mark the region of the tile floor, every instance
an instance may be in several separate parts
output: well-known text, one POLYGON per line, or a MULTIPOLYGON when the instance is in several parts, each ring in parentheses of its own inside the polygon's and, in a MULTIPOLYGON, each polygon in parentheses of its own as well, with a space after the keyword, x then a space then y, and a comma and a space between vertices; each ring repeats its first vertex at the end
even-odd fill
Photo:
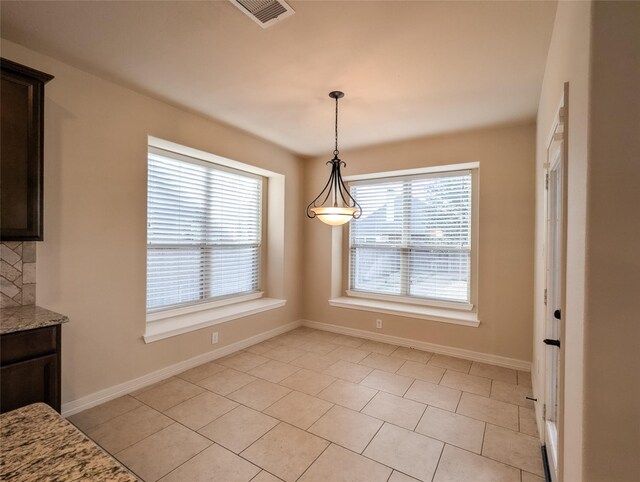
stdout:
POLYGON ((532 393, 529 373, 426 352, 302 327, 70 417, 71 421, 145 481, 294 482, 373 482, 444 481, 542 482, 543 471, 532 403, 524 397, 532 393))

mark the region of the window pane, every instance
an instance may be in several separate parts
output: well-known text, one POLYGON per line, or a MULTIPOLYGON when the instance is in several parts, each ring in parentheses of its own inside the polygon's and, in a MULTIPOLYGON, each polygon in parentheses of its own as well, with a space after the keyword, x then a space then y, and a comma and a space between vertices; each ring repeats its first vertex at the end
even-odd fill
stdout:
POLYGON ((470 271, 472 194, 471 171, 460 171, 392 179, 379 179, 358 182, 351 186, 351 192, 363 208, 362 216, 350 224, 351 271, 350 276, 350 289, 374 293, 391 294, 429 299, 462 302, 470 302, 470 271))
POLYGON ((214 250, 212 254, 209 274, 211 279, 210 294, 211 297, 218 297, 241 293, 246 293, 258 290, 259 279, 257 277, 259 270, 260 258, 259 256, 260 252, 259 247, 229 247, 222 249, 214 250))
POLYGON ((401 293, 401 255, 400 250, 396 249, 356 248, 351 249, 352 269, 352 289, 369 292, 384 294, 395 294, 397 295, 401 293))
POLYGON ((259 291, 262 208, 262 179, 256 176, 158 150, 151 149, 148 158, 148 232, 147 306, 148 310, 259 291))
POLYGON ((409 259, 410 269, 410 276, 409 295, 420 297, 463 302, 468 301, 469 287, 470 253, 466 252, 452 252, 428 250, 426 251, 411 251, 409 259))
POLYGON ((194 248, 186 246, 173 248, 150 248, 147 252, 147 308, 152 309, 165 306, 197 301, 203 298, 203 273, 202 268, 205 257, 204 251, 200 248, 194 248))

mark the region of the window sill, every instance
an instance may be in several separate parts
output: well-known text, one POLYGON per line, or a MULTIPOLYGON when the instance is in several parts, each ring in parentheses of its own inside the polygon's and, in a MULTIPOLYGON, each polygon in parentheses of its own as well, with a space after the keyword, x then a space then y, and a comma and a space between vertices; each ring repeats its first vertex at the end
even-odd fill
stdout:
POLYGON ((463 311, 441 308, 436 308, 427 306, 358 298, 340 297, 328 300, 330 305, 336 307, 365 311, 371 311, 427 320, 473 327, 478 327, 480 323, 475 312, 463 311))
POLYGON ((286 299, 262 298, 243 302, 232 304, 195 312, 178 315, 160 320, 147 323, 145 333, 143 337, 145 343, 149 343, 186 333, 232 320, 270 310, 282 307, 286 304, 286 299))

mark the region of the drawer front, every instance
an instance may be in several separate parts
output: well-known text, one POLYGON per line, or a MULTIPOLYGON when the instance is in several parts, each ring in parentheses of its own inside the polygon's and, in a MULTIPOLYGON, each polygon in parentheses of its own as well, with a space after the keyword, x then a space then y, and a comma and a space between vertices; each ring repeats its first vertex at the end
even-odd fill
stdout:
POLYGON ((7 334, 0 337, 0 363, 4 365, 54 353, 56 354, 59 325, 47 327, 7 334))

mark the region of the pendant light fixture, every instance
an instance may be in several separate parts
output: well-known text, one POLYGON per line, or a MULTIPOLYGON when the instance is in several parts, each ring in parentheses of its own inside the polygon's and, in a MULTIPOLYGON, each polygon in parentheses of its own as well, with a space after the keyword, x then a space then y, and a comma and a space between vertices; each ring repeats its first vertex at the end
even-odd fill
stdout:
POLYGON ((335 100, 335 146, 332 159, 325 164, 331 164, 331 174, 325 186, 321 192, 306 208, 306 213, 309 218, 316 217, 323 222, 330 225, 341 225, 346 223, 353 219, 359 218, 362 212, 361 207, 351 195, 348 189, 345 185, 341 175, 341 167, 346 167, 346 163, 338 158, 339 153, 338 148, 338 100, 344 96, 344 92, 334 91, 329 93, 329 97, 335 100))

